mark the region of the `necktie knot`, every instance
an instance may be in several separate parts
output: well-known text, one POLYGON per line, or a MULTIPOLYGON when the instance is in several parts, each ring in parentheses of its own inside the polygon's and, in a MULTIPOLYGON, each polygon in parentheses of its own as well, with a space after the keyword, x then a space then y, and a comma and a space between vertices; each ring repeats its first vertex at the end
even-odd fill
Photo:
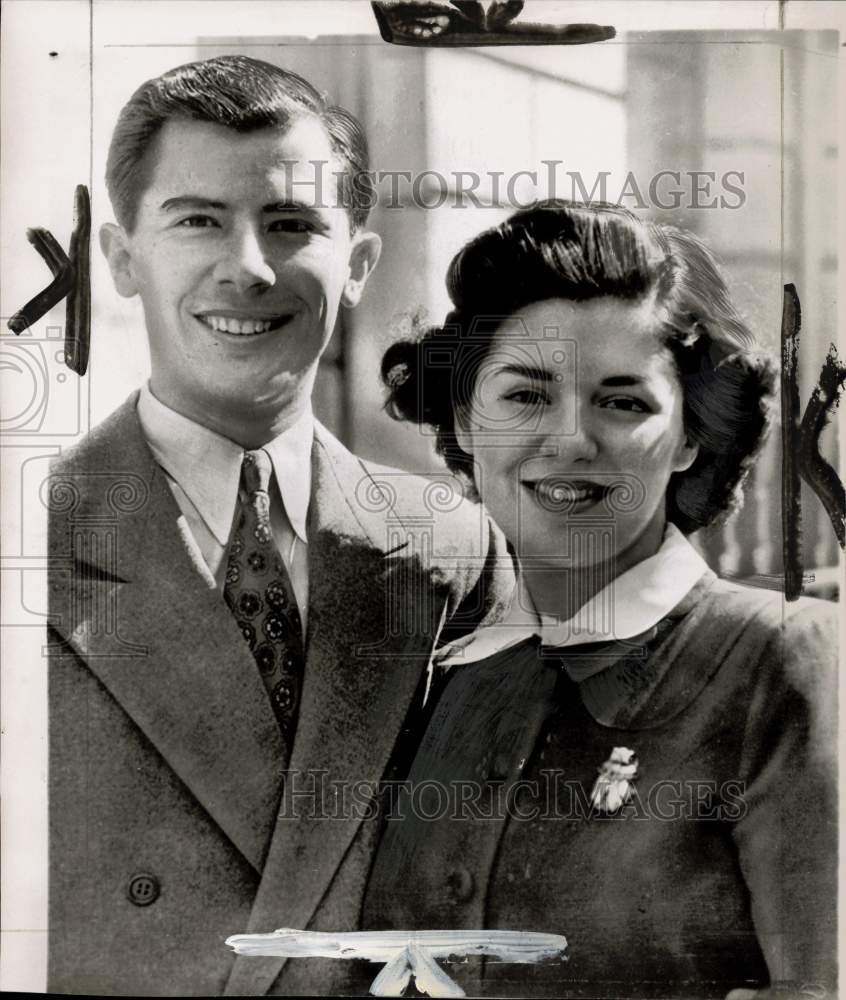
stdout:
POLYGON ((263 449, 245 452, 242 464, 242 477, 246 491, 251 495, 259 492, 268 493, 272 472, 272 464, 269 454, 263 449))

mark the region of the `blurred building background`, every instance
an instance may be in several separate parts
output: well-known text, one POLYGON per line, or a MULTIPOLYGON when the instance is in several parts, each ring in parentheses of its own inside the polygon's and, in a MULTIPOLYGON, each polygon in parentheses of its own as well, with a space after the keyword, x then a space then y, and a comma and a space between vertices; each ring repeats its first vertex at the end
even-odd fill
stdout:
MULTIPOLYGON (((318 414, 351 448, 368 458, 422 472, 442 468, 427 431, 391 421, 381 409, 384 395, 378 376, 381 355, 392 340, 409 333, 411 316, 418 312, 437 323, 449 308, 443 279, 451 256, 470 236, 498 222, 522 202, 544 195, 579 196, 570 175, 577 172, 589 197, 603 177, 607 197, 653 219, 685 226, 705 238, 720 258, 738 306, 766 349, 779 357, 783 284, 794 282, 802 303, 800 378, 803 409, 836 331, 836 222, 837 156, 834 106, 837 36, 833 33, 648 32, 585 47, 449 50, 382 46, 375 38, 327 38, 304 46, 233 38, 218 49, 206 38, 197 53, 242 50, 300 72, 361 118, 370 139, 374 169, 431 173, 413 200, 409 183, 397 181, 398 199, 385 182, 370 221, 384 239, 383 258, 361 306, 341 317, 334 346, 324 362, 316 402, 318 414), (459 170, 482 176, 475 203, 457 193, 459 170), (505 180, 532 171, 514 183, 510 205, 505 180), (442 198, 442 177, 454 192, 437 208, 442 198), (503 175, 496 193, 493 172, 503 175)), ((781 444, 777 424, 747 487, 744 509, 725 525, 698 539, 711 564, 723 574, 768 579, 781 573, 781 444)), ((804 559, 808 570, 837 564, 837 541, 818 499, 803 485, 804 559)), ((823 452, 836 461, 834 429, 824 435, 823 452)))
MULTIPOLYGON (((391 341, 409 334, 414 314, 438 323, 449 308, 443 280, 451 257, 466 240, 535 196, 598 197, 602 194, 652 219, 684 225, 703 236, 717 253, 741 311, 766 348, 778 356, 783 284, 794 282, 802 302, 800 368, 803 409, 836 331, 837 148, 836 127, 837 34, 833 32, 628 32, 611 41, 584 46, 427 49, 386 45, 375 33, 292 37, 292 27, 239 37, 199 27, 192 44, 99 44, 95 19, 90 148, 93 182, 94 228, 111 217, 102 176, 108 142, 117 114, 139 82, 181 63, 226 52, 243 52, 299 72, 364 121, 375 169, 418 177, 415 200, 410 180, 382 181, 370 224, 384 240, 383 257, 359 308, 341 315, 333 343, 322 364, 316 395, 317 416, 360 455, 422 473, 442 468, 427 430, 396 423, 384 413, 379 371, 382 354, 391 341), (482 177, 472 199, 455 195, 459 171, 482 177)), ((148 361, 140 304, 118 298, 96 244, 92 252, 93 330, 91 375, 78 390, 82 395, 79 433, 102 420, 148 375, 148 361)), ((781 569, 781 444, 777 425, 748 486, 745 507, 725 525, 698 540, 715 570, 776 586, 781 569)), ((835 566, 838 552, 833 530, 817 497, 802 484, 805 570, 835 566)), ((831 462, 837 457, 834 428, 826 430, 822 448, 831 462)), ((71 186, 67 186, 67 230, 50 225, 66 246, 71 186)), ((51 312, 44 327, 61 333, 51 312)))

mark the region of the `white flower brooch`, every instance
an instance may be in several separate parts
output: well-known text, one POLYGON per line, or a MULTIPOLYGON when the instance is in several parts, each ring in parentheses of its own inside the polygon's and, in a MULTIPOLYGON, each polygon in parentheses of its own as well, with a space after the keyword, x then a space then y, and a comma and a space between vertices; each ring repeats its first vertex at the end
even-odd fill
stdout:
POLYGON ((615 813, 630 798, 632 791, 632 783, 638 776, 638 764, 636 752, 626 747, 614 747, 610 756, 601 766, 591 794, 591 807, 606 813, 615 813))

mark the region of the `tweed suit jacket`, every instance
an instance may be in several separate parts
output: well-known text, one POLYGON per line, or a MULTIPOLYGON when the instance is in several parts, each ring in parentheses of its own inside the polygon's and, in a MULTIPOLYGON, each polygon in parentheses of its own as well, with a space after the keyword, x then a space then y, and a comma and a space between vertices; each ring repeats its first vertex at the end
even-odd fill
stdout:
POLYGON ((59 460, 50 477, 50 630, 50 871, 48 987, 51 991, 124 995, 329 994, 344 991, 344 962, 237 957, 223 943, 228 935, 286 927, 355 930, 372 850, 373 825, 359 806, 399 752, 425 685, 430 654, 440 636, 459 634, 499 614, 510 599, 514 575, 501 537, 480 509, 429 480, 361 462, 320 426, 316 426, 308 526, 310 586, 305 676, 289 776, 283 776, 280 733, 259 673, 233 618, 203 569, 201 555, 140 429, 134 395, 86 440, 59 460))

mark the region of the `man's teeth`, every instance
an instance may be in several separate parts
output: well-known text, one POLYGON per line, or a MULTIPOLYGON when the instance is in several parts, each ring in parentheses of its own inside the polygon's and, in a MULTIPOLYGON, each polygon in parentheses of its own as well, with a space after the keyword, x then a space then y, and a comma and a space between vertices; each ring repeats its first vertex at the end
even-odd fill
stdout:
POLYGON ((239 335, 246 335, 263 333, 269 331, 274 325, 274 321, 270 320, 249 319, 243 320, 227 317, 211 315, 202 316, 202 321, 216 331, 239 335))

